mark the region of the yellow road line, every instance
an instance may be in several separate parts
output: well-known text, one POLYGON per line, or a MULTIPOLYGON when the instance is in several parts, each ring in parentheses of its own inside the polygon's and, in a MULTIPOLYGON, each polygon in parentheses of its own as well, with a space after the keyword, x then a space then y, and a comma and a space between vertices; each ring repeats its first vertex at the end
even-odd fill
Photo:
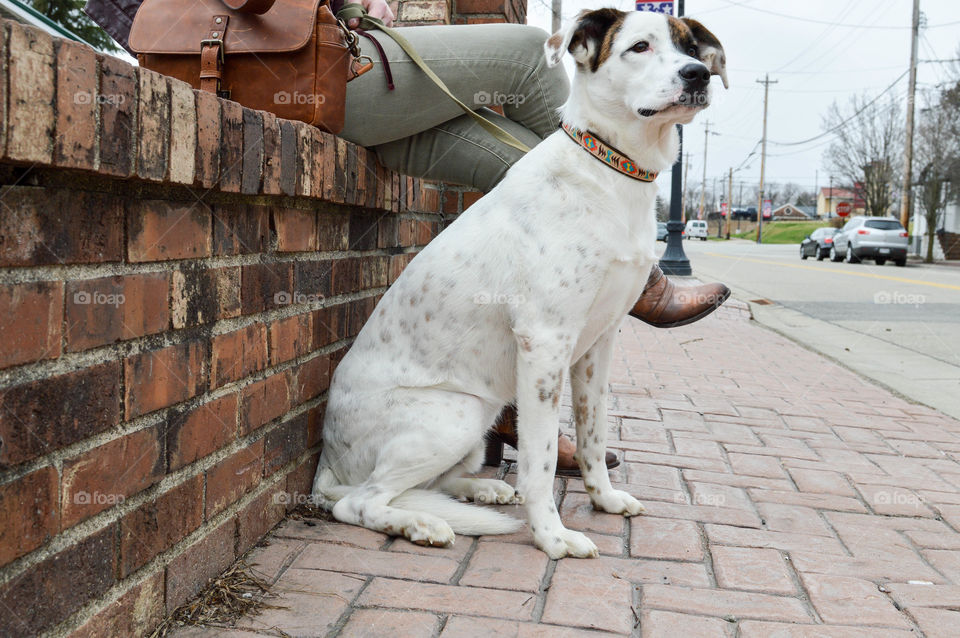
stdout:
POLYGON ((907 278, 846 270, 837 270, 833 269, 799 264, 793 264, 774 261, 743 257, 738 257, 712 252, 705 253, 711 256, 740 261, 750 262, 784 267, 817 271, 876 279, 880 279, 925 286, 954 290, 960 290, 960 286, 955 285, 924 281, 907 278))

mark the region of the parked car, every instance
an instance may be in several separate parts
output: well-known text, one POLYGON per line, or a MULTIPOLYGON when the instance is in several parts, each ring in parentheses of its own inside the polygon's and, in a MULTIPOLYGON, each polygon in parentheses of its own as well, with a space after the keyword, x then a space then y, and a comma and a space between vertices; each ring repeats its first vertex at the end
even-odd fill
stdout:
POLYGON ((708 236, 708 228, 706 220, 691 220, 687 222, 685 229, 685 236, 689 239, 699 238, 703 241, 706 241, 708 236))
POLYGON ((757 209, 754 207, 743 209, 734 209, 731 219, 736 220, 740 219, 744 220, 757 221, 757 209))
POLYGON ((830 253, 830 249, 833 243, 835 234, 840 230, 832 227, 822 227, 815 230, 802 241, 800 245, 800 257, 804 260, 810 257, 814 257, 819 261, 827 257, 830 253))
POLYGON ((843 260, 849 263, 858 263, 863 259, 873 259, 877 265, 884 265, 888 259, 894 261, 897 266, 906 266, 908 234, 898 219, 887 217, 874 217, 858 216, 850 219, 834 237, 830 253, 831 262, 843 260))
POLYGON ((657 222, 657 241, 662 241, 666 242, 668 237, 667 222, 657 222))

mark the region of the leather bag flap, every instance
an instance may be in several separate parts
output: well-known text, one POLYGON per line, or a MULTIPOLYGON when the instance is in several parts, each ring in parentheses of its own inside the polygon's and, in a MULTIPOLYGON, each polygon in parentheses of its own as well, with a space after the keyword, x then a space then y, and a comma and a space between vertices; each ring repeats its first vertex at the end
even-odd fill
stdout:
POLYGON ((218 15, 230 16, 224 44, 225 54, 284 52, 295 51, 306 45, 315 28, 318 8, 326 0, 285 0, 277 3, 264 14, 241 13, 230 9, 220 0, 144 0, 135 17, 129 37, 129 47, 139 54, 199 54, 202 39, 209 37, 212 17, 218 15))

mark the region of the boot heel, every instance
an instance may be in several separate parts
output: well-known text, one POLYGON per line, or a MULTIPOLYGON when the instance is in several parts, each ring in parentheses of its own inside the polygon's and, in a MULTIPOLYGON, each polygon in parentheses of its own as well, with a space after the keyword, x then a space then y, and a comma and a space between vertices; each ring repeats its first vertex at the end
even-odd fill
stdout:
POLYGON ((486 445, 484 464, 486 466, 494 466, 498 467, 501 465, 503 457, 503 441, 496 437, 492 437, 487 440, 486 445))

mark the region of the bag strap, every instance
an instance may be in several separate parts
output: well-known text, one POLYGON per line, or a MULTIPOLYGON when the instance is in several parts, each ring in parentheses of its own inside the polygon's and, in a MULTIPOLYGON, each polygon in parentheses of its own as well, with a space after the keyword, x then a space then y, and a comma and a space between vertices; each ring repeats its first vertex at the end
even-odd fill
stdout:
POLYGON ((378 29, 393 39, 397 44, 424 73, 435 83, 437 87, 453 101, 480 126, 498 140, 523 152, 529 152, 530 148, 507 131, 488 119, 480 115, 456 97, 445 84, 425 62, 406 38, 401 35, 395 30, 385 25, 381 20, 369 16, 363 6, 357 3, 345 3, 336 16, 345 23, 349 20, 355 18, 360 20, 359 27, 369 30, 378 29))
POLYGON ((230 9, 243 13, 264 14, 273 6, 275 0, 221 0, 230 9))

